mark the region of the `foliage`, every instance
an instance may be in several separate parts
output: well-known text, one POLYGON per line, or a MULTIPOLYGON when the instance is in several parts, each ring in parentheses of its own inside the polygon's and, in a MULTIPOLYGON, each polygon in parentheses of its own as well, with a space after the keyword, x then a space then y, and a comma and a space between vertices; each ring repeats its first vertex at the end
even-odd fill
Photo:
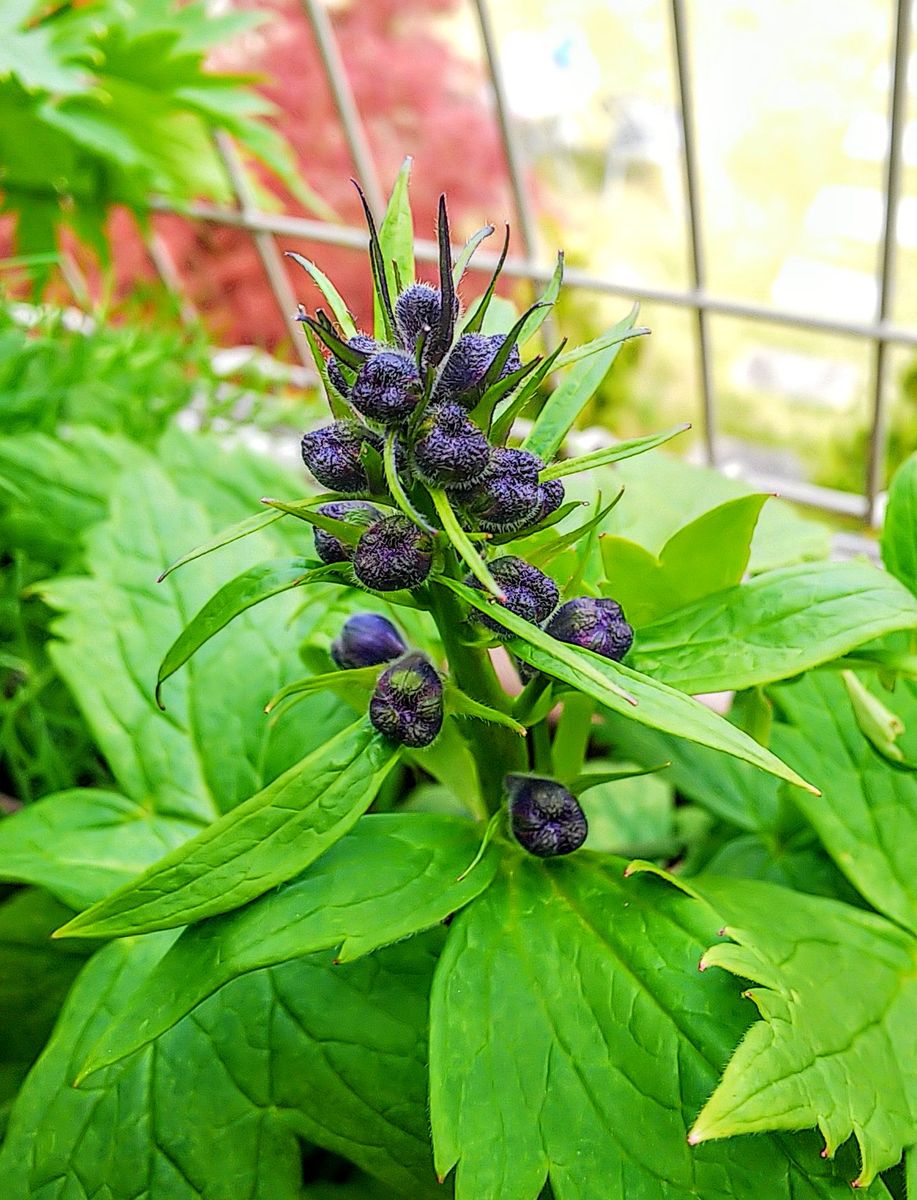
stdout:
MULTIPOLYGON (((853 1180, 870 1197, 902 1196, 894 1167, 917 1138, 913 1067, 914 837, 917 818, 913 458, 893 486, 882 550, 887 568, 825 562, 821 534, 780 505, 650 454, 573 473, 573 459, 537 468, 520 452, 495 444, 477 495, 513 484, 495 515, 513 527, 489 537, 462 492, 423 483, 409 467, 417 424, 367 425, 348 479, 358 467, 373 505, 430 541, 426 578, 379 592, 355 574, 366 529, 322 512, 327 492, 253 511, 255 497, 303 493, 284 471, 204 435, 164 434, 151 450, 114 433, 20 434, 3 447, 10 513, 53 546, 79 543, 78 555, 33 589, 54 612, 48 658, 71 693, 108 773, 107 785, 49 795, 0 822, 0 876, 27 889, 6 903, 35 904, 36 987, 62 947, 46 1007, 9 1058, 9 1128, 0 1158, 3 1193, 26 1200, 55 1194, 225 1198, 244 1184, 254 1196, 289 1198, 453 1194, 461 1200, 603 1200, 612 1195, 678 1200, 842 1198, 853 1180), (505 778, 545 781, 590 828, 582 850, 539 858, 511 834, 505 778), (437 736, 400 745, 366 718, 381 673, 407 708, 427 684, 419 662, 442 684, 420 698, 441 705, 437 736), (338 670, 328 651, 350 615, 384 614, 410 655, 338 670), (575 614, 611 613, 622 596, 635 633, 625 661, 604 642, 552 636, 538 606, 573 603, 575 614), (739 690, 726 718, 692 697, 706 686, 739 690), (507 521, 525 486, 560 505, 507 521), (494 673, 496 642, 520 665, 524 688, 494 673), (82 958, 90 954, 35 1065, 21 1081, 82 958), (323 563, 310 550, 316 524, 341 555, 323 563), (544 492, 561 478, 586 509, 544 492)), ((608 347, 569 365, 529 444, 555 449, 613 357, 608 347)), ((463 392, 467 415, 491 440, 518 394, 500 378, 525 317, 463 392)), ((410 261, 405 177, 373 249, 379 324, 399 334, 385 266, 410 261)), ((334 416, 357 421, 349 402, 363 352, 317 313, 309 331, 330 347, 334 416)), ((447 373, 428 348, 433 325, 413 347, 418 376, 406 393, 425 408, 447 373)), ((439 311, 447 313, 452 265, 444 232, 439 311)))

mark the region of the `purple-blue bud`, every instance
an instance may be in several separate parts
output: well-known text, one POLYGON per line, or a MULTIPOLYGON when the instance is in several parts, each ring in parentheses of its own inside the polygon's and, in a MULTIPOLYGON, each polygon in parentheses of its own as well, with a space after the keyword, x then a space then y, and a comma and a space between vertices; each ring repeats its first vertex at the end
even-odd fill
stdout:
POLYGON ((565 489, 561 479, 552 479, 540 484, 538 488, 541 499, 540 507, 532 520, 532 524, 537 524, 543 521, 558 509, 565 499, 565 489))
MULTIPOLYGON (((327 370, 330 381, 343 398, 349 397, 351 388, 336 358, 332 355, 327 361, 327 370)), ((373 354, 377 352, 383 348, 383 344, 363 333, 358 333, 347 339, 347 344, 355 349, 373 354)))
POLYGON ((432 565, 433 545, 431 537, 406 516, 394 515, 382 519, 369 527, 360 538, 353 559, 353 567, 356 577, 365 586, 378 592, 417 588, 425 581, 432 565))
POLYGON ((426 657, 419 653, 412 653, 401 658, 385 670, 378 679, 369 707, 370 720, 376 730, 399 744, 414 748, 426 747, 436 738, 442 726, 444 713, 442 681, 438 673, 426 657))
POLYGON ((633 630, 626 620, 619 604, 612 599, 581 597, 567 602, 559 608, 545 627, 546 632, 558 640, 587 649, 614 661, 622 661, 633 643, 633 630))
POLYGON ((367 444, 381 451, 381 439, 356 420, 338 420, 329 425, 305 434, 302 439, 301 448, 304 463, 319 482, 328 489, 346 494, 357 494, 368 490, 369 482, 361 457, 363 446, 367 444))
POLYGON ((397 297, 395 307, 396 326, 404 349, 413 354, 416 348, 417 339, 423 334, 425 328, 429 328, 428 338, 438 327, 441 315, 442 299, 439 289, 429 284, 421 282, 412 284, 397 297))
POLYGON ((568 854, 582 847, 588 833, 587 820, 575 797, 559 783, 550 779, 524 775, 509 775, 505 778, 504 787, 508 798, 511 830, 519 844, 531 854, 544 858, 568 854))
POLYGON ((338 637, 332 644, 330 650, 331 656, 336 665, 344 670, 371 666, 391 661, 406 653, 407 647, 394 625, 384 617, 374 612, 363 612, 350 617, 344 624, 338 637))
MULTIPOLYGON (((504 594, 504 607, 535 625, 540 625, 556 607, 559 599, 558 587, 554 580, 524 560, 514 556, 504 556, 488 563, 488 568, 504 594)), ((471 619, 485 627, 501 640, 510 640, 515 635, 501 625, 493 618, 475 609, 471 614, 471 619)), ((469 574, 464 581, 467 586, 483 591, 483 585, 469 574)))
POLYGON ((484 433, 469 420, 464 409, 458 404, 451 403, 429 409, 420 423, 413 451, 413 464, 417 474, 423 481, 435 487, 462 488, 471 486, 487 468, 490 458, 490 448, 484 433))
MULTIPOLYGON (((344 500, 330 502, 319 507, 317 513, 358 525, 368 526, 382 518, 382 513, 373 505, 363 500, 344 500)), ((349 561, 353 558, 354 546, 343 541, 335 535, 315 526, 313 531, 316 554, 326 564, 349 561)))
POLYGON ((360 370, 350 393, 350 400, 354 407, 365 416, 386 426, 401 425, 412 413, 419 399, 421 391, 420 375, 413 357, 401 351, 384 350, 371 357, 360 370))
MULTIPOLYGON (((481 385, 487 371, 506 339, 504 334, 467 333, 461 336, 453 347, 445 363, 437 385, 437 396, 442 399, 453 399, 472 409, 482 393, 481 385)), ((501 380, 522 366, 518 348, 514 346, 499 376, 501 380)))

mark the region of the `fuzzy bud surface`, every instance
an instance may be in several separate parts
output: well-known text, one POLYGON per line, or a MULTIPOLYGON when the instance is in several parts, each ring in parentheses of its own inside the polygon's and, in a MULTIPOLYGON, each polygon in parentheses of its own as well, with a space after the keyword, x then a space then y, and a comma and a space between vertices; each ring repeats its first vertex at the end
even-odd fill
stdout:
POLYGON ((370 720, 376 730, 392 740, 409 747, 416 748, 427 746, 436 738, 442 726, 444 711, 442 682, 438 673, 425 656, 418 652, 401 657, 381 674, 370 702, 369 713, 370 720))
POLYGON ((569 854, 583 846, 588 833, 587 820, 576 798, 560 784, 547 778, 521 775, 507 775, 504 785, 509 803, 510 824, 513 834, 521 846, 533 855, 544 858, 569 854))
POLYGON ((407 648, 400 634, 391 622, 379 614, 365 611, 348 618, 330 649, 331 656, 336 665, 343 669, 350 669, 371 666, 391 661, 406 653, 407 648))
MULTIPOLYGON (((488 563, 489 570, 505 595, 504 607, 534 624, 541 624, 555 608, 559 599, 558 587, 554 580, 524 560, 514 556, 504 556, 488 563)), ((510 640, 514 635, 487 614, 473 610, 471 617, 501 640, 510 640)), ((464 581, 468 586, 483 590, 482 584, 469 574, 464 581)))
POLYGON ((613 661, 621 661, 633 644, 633 630, 625 619, 620 605, 612 599, 582 597, 567 602, 559 608, 545 627, 546 632, 558 640, 590 650, 613 661))
POLYGON ((353 559, 354 573, 359 581, 373 590, 386 591, 416 588, 424 582, 432 566, 433 543, 429 535, 405 516, 393 515, 382 519, 369 527, 360 538, 353 559))
POLYGON ((429 410, 421 421, 413 451, 413 465, 418 476, 433 487, 460 488, 471 486, 488 467, 491 451, 484 433, 469 420, 462 406, 454 403, 448 403, 429 410))
MULTIPOLYGON (((330 381, 343 398, 348 398, 350 394, 350 386, 336 358, 332 355, 327 361, 327 369, 330 381)), ((370 354, 374 354, 382 349, 382 344, 363 333, 358 333, 347 339, 347 344, 353 348, 370 354)))
POLYGON ((367 444, 381 451, 381 439, 356 420, 338 420, 329 425, 305 434, 302 439, 301 450, 304 463, 309 470, 322 485, 331 490, 347 494, 365 492, 370 485, 361 457, 362 448, 367 444))
POLYGON ((410 416, 420 397, 420 374, 413 357, 400 351, 384 350, 371 357, 360 370, 350 394, 351 403, 363 415, 386 426, 399 426, 410 416))
MULTIPOLYGON (((437 389, 440 398, 453 398, 469 408, 473 407, 482 393, 482 382, 487 371, 505 341, 505 334, 468 333, 460 337, 454 346, 443 368, 437 389)), ((522 366, 518 348, 514 346, 499 376, 501 380, 522 366)))
MULTIPOLYGON (((369 525, 382 518, 382 513, 374 505, 362 500, 331 501, 319 507, 317 511, 323 515, 355 524, 369 525)), ((315 526, 313 533, 316 553, 323 563, 330 564, 337 562, 349 561, 353 558, 354 547, 331 533, 315 526)))

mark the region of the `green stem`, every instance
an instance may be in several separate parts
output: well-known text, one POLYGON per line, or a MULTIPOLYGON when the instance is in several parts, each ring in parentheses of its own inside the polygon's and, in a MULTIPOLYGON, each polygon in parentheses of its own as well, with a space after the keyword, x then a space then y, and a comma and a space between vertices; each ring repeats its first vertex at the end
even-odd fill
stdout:
POLYGON ((596 705, 590 697, 577 693, 569 693, 564 696, 563 709, 558 721, 553 742, 553 758, 556 775, 561 781, 567 783, 578 775, 581 771, 587 750, 592 728, 592 719, 596 705))
POLYGON ((530 728, 530 737, 533 754, 533 769, 537 772, 549 775, 554 774, 553 769, 550 736, 547 719, 543 719, 530 728))

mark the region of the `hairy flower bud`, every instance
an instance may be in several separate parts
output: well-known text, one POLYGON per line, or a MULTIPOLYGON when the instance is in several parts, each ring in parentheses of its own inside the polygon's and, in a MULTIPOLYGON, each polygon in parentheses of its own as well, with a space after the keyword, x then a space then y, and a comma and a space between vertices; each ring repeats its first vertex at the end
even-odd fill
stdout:
MULTIPOLYGON (((382 518, 382 513, 374 505, 362 500, 331 501, 321 506, 316 510, 320 514, 350 523, 367 526, 382 518)), ((321 561, 327 564, 338 562, 349 561, 353 558, 354 546, 343 541, 335 535, 315 526, 313 532, 316 552, 321 561)))
POLYGON ((538 524, 544 520, 558 509, 563 502, 565 497, 564 485, 560 479, 552 479, 538 485, 541 499, 541 504, 531 523, 538 524))
POLYGON ((560 784, 550 779, 523 775, 508 775, 503 783, 508 798, 511 830, 519 844, 531 854, 544 858, 569 854, 582 846, 588 834, 587 820, 576 798, 560 784))
POLYGON ((330 647, 331 658, 339 668, 348 669, 371 666, 391 661, 406 653, 407 647, 394 625, 384 617, 374 612, 363 612, 351 616, 344 624, 338 637, 330 647))
POLYGON ((543 487, 538 482, 538 475, 543 466, 542 460, 530 453, 522 450, 498 448, 492 451, 488 468, 475 483, 474 493, 464 504, 464 511, 473 524, 482 531, 494 533, 507 533, 516 532, 536 522, 544 501, 543 487))
POLYGON ((415 352, 417 340, 427 327, 431 332, 439 326, 442 304, 442 300, 440 290, 427 283, 419 282, 409 286, 397 297, 394 308, 397 328, 404 349, 411 353, 415 352))
POLYGON ((412 356, 401 351, 384 350, 371 357, 360 370, 350 393, 350 400, 354 407, 365 416, 387 426, 394 426, 402 423, 410 416, 420 397, 421 383, 419 371, 412 356))
POLYGON ((419 653, 413 653, 400 658, 381 674, 370 702, 369 719, 377 731, 403 745, 416 748, 427 746, 434 740, 442 727, 444 710, 443 701, 443 686, 439 674, 425 656, 419 653))
POLYGON ((449 403, 429 409, 420 423, 413 451, 413 464, 417 474, 423 481, 435 487, 460 488, 471 486, 487 468, 490 458, 490 448, 484 433, 468 419, 465 410, 459 404, 449 403))
MULTIPOLYGON (((455 399, 468 408, 473 408, 482 393, 482 382, 487 371, 506 339, 504 334, 468 333, 459 338, 453 347, 444 365, 437 387, 437 397, 455 399)), ((522 366, 518 348, 513 346, 499 377, 501 379, 522 366)))
MULTIPOLYGON (((327 369, 329 378, 332 384, 342 397, 347 398, 350 394, 350 386, 336 358, 332 355, 327 361, 327 369)), ((358 333, 347 339, 347 344, 353 348, 367 353, 374 354, 383 348, 382 344, 365 334, 358 333)))
MULTIPOLYGON (((542 624, 558 604, 559 594, 555 581, 524 560, 514 556, 504 556, 489 563, 487 567, 505 595, 504 607, 534 624, 542 624)), ((514 635, 491 617, 474 609, 470 617, 502 640, 510 640, 514 635)), ((483 591, 483 585, 469 574, 464 582, 469 586, 483 591)))
POLYGON ((557 639, 592 651, 614 661, 621 661, 633 643, 633 630, 626 620, 619 604, 611 599, 583 597, 569 601, 560 607, 545 627, 546 632, 557 639))
POLYGON ((381 451, 381 439, 356 420, 338 420, 329 425, 305 434, 301 443, 302 456, 306 466, 320 483, 331 490, 347 494, 365 492, 370 486, 361 457, 363 446, 367 444, 381 451))
POLYGON ((422 584, 429 573, 432 563, 433 544, 429 535, 405 516, 393 515, 382 519, 369 527, 362 535, 356 549, 353 560, 354 573, 359 581, 372 590, 385 591, 415 588, 422 584))

